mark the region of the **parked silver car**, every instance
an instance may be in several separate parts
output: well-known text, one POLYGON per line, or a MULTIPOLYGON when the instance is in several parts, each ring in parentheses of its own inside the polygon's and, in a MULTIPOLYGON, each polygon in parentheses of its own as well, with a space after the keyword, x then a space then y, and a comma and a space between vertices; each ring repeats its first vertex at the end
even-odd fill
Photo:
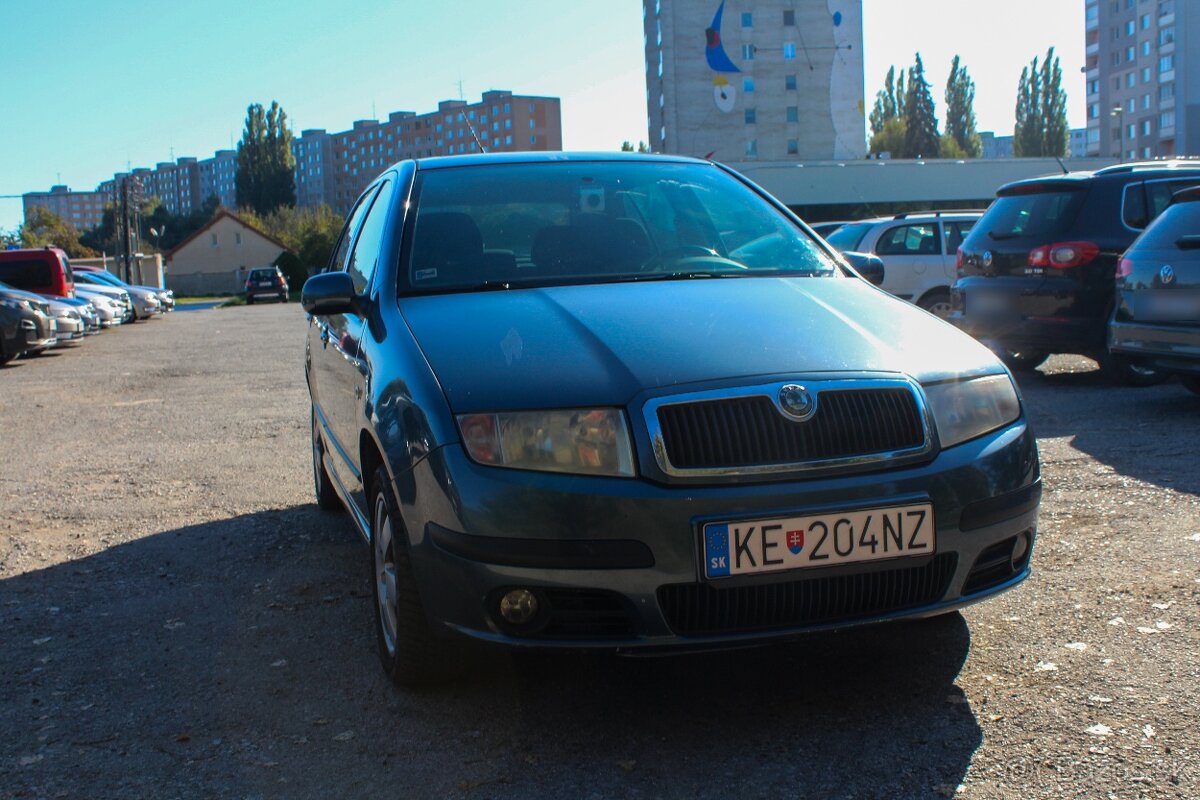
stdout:
POLYGON ((75 276, 76 290, 81 285, 91 286, 125 292, 132 302, 136 320, 148 319, 161 311, 161 305, 154 290, 128 286, 114 286, 104 279, 90 272, 78 271, 75 276))
POLYGON ((116 305, 119 310, 121 323, 134 320, 134 308, 132 300, 128 292, 114 287, 76 282, 75 287, 76 295, 90 300, 96 297, 106 298, 116 305))

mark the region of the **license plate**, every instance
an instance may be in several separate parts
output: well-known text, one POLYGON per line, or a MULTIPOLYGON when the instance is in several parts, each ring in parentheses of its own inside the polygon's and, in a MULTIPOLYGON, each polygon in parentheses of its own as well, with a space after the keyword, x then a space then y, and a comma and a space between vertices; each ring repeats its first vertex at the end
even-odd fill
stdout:
POLYGON ((1150 294, 1144 297, 1139 305, 1139 315, 1148 320, 1159 321, 1192 321, 1200 319, 1200 296, 1182 293, 1163 292, 1150 294))
POLYGON ((1007 313, 1011 307, 1007 295, 1000 293, 975 291, 966 293, 965 298, 967 315, 997 315, 1007 313))
POLYGON ((934 515, 931 503, 908 505, 792 517, 705 524, 703 532, 706 577, 711 579, 742 575, 927 555, 935 553, 934 515))
POLYGON ((268 287, 272 285, 269 281, 261 281, 256 284, 260 287, 268 287))

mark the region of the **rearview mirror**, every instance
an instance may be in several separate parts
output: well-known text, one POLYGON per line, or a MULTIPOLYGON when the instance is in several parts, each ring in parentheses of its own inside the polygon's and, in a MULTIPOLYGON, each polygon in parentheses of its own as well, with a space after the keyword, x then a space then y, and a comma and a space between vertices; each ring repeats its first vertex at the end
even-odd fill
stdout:
POLYGON ((876 286, 880 286, 884 280, 885 272, 884 264, 879 257, 869 253, 849 252, 843 252, 843 256, 850 265, 866 280, 876 286))
POLYGON ((318 316, 341 314, 361 315, 357 303, 352 278, 346 273, 341 271, 325 273, 311 277, 304 284, 301 295, 301 306, 310 314, 318 316))

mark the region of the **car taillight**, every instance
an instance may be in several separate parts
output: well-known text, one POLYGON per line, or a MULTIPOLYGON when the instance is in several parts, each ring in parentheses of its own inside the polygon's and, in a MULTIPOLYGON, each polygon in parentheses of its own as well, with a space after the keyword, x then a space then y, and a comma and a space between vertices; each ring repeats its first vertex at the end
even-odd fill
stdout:
POLYGON ((1116 280, 1120 281, 1130 276, 1133 270, 1133 261, 1127 257, 1123 257, 1119 260, 1115 275, 1116 280))
POLYGON ((956 272, 959 277, 963 277, 964 269, 964 254, 961 246, 957 248, 956 261, 956 272))
POLYGON ((245 289, 249 290, 250 289, 252 288, 252 282, 248 279, 245 284, 245 289))
POLYGON ((1049 267, 1059 269, 1064 269, 1083 265, 1092 261, 1099 253, 1099 247, 1095 243, 1083 241, 1057 243, 1038 247, 1030 251, 1028 258, 1028 265, 1036 267, 1049 267))

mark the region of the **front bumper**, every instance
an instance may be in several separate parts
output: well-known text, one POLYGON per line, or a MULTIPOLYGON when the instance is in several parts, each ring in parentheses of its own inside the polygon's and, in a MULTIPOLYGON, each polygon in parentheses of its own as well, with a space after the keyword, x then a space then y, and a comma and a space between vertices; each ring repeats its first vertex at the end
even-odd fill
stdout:
POLYGON ((1023 419, 1011 427, 944 451, 925 465, 874 473, 804 481, 744 483, 719 486, 662 486, 648 481, 556 475, 481 467, 469 461, 458 444, 436 450, 398 481, 397 493, 409 535, 414 572, 431 628, 444 636, 461 635, 483 641, 514 646, 645 651, 706 648, 784 638, 814 630, 941 613, 1008 589, 1028 576, 1041 488, 1034 439, 1023 419), (702 576, 700 535, 704 522, 741 518, 763 518, 926 501, 933 503, 938 547, 934 555, 708 581, 702 576), (530 588, 552 609, 532 627, 520 629, 505 623, 495 612, 500 594, 512 588, 530 588), (1014 558, 1013 547, 1027 552, 1014 558))
POLYGON ((1109 326, 1109 349, 1113 352, 1129 357, 1137 363, 1167 372, 1196 375, 1200 373, 1200 326, 1176 325, 1163 325, 1113 320, 1109 326))

